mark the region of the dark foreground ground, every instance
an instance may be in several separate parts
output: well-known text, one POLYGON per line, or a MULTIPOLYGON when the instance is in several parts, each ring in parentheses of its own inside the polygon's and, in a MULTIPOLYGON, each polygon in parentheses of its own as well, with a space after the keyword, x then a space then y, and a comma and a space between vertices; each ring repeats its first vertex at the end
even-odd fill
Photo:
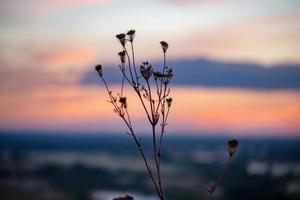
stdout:
MULTIPOLYGON (((25 133, 2 133, 0 135, 0 199, 11 200, 63 200, 108 200, 115 196, 128 193, 133 195, 139 200, 154 200, 155 196, 139 155, 129 136, 120 134, 108 135, 65 134, 25 133)), ((283 200, 287 199, 296 200, 300 199, 300 139, 290 139, 284 138, 270 139, 254 138, 250 139, 240 138, 240 144, 237 155, 233 159, 220 185, 212 196, 208 195, 205 188, 218 174, 227 155, 226 145, 228 137, 216 137, 174 136, 168 135, 165 143, 163 155, 163 178, 166 188, 167 200, 176 200, 220 199, 228 200, 263 200, 268 199, 277 200, 283 200)), ((143 143, 147 153, 151 154, 150 138, 143 138, 143 143)))

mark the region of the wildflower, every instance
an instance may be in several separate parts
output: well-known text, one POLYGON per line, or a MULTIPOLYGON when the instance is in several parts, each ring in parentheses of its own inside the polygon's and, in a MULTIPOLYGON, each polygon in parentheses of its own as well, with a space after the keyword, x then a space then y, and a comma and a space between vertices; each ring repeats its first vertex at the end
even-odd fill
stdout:
POLYGON ((169 46, 167 42, 163 41, 160 42, 160 43, 164 53, 167 51, 168 47, 169 46))
POLYGON ((124 51, 119 52, 118 54, 120 57, 121 62, 124 63, 125 63, 126 57, 125 58, 126 52, 124 51))
POLYGON ((234 139, 230 139, 228 142, 228 151, 231 158, 236 152, 239 142, 238 140, 234 139))
POLYGON ((119 100, 120 105, 121 103, 121 107, 127 108, 127 102, 126 97, 120 97, 119 100))
POLYGON ((116 35, 116 38, 119 39, 119 40, 123 47, 124 45, 125 47, 126 39, 126 35, 123 33, 116 35))
POLYGON ((95 66, 95 70, 98 72, 101 77, 102 75, 102 65, 99 64, 95 66))
POLYGON ((127 34, 129 37, 129 41, 132 42, 133 42, 133 41, 135 37, 135 30, 132 29, 128 31, 127 34))
POLYGON ((172 98, 171 97, 166 99, 167 105, 169 107, 171 107, 172 102, 172 98))
POLYGON ((152 66, 147 63, 149 62, 144 62, 142 66, 141 64, 140 71, 140 72, 143 78, 147 80, 151 77, 153 72, 152 71, 152 66))

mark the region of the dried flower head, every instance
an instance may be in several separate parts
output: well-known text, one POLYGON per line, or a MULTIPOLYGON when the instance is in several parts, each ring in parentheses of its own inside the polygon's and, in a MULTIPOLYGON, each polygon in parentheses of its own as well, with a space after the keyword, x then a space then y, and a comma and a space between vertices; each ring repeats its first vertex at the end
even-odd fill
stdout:
POLYGON ((238 140, 234 139, 230 139, 228 142, 228 151, 231 158, 236 152, 239 142, 238 140))
POLYGON ((141 65, 140 70, 140 72, 142 76, 145 80, 147 80, 151 77, 153 72, 152 70, 152 66, 148 64, 150 63, 147 62, 143 62, 143 65, 141 65))
POLYGON ((133 42, 133 41, 135 37, 135 30, 132 29, 128 31, 127 34, 129 38, 129 41, 132 42, 133 42))
POLYGON ((124 45, 125 47, 126 39, 126 35, 123 33, 119 34, 116 35, 117 40, 118 38, 119 40, 123 47, 124 45))
POLYGON ((98 72, 101 77, 102 75, 102 65, 99 64, 95 66, 95 70, 98 72))
POLYGON ((126 52, 124 51, 119 52, 118 54, 120 57, 121 63, 125 63, 126 57, 126 52))
POLYGON ((160 42, 160 43, 164 53, 166 52, 169 46, 167 42, 163 41, 160 42))
POLYGON ((121 107, 127 108, 127 102, 126 97, 120 97, 119 100, 120 105, 121 103, 121 107))
POLYGON ((172 98, 170 97, 166 99, 167 105, 169 107, 171 107, 172 102, 172 98))

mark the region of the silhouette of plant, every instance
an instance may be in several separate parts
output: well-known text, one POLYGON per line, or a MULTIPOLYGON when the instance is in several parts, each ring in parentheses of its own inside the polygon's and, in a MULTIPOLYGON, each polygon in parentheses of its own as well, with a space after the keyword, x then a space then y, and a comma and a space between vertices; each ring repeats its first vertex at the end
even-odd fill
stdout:
MULTIPOLYGON (((110 89, 104 77, 102 65, 96 65, 95 68, 107 91, 109 98, 109 103, 111 103, 113 107, 113 111, 121 118, 126 125, 129 131, 126 133, 132 138, 138 149, 142 157, 148 174, 153 184, 156 193, 160 200, 165 200, 165 195, 161 172, 161 160, 163 143, 163 139, 166 127, 168 124, 167 122, 173 99, 169 97, 170 91, 170 87, 169 86, 173 76, 172 68, 167 67, 167 63, 166 54, 169 47, 168 43, 164 41, 160 42, 163 54, 163 65, 161 70, 155 70, 148 61, 143 62, 138 71, 135 60, 134 46, 135 30, 129 30, 126 34, 122 33, 115 36, 121 44, 122 49, 118 54, 120 60, 119 69, 122 75, 121 85, 119 93, 115 94, 110 89), (142 140, 137 135, 134 129, 128 108, 128 104, 126 96, 124 94, 124 87, 125 81, 132 87, 144 110, 148 121, 151 126, 154 164, 154 171, 149 159, 145 154, 142 140), (129 44, 130 50, 128 50, 128 42, 129 44)), ((236 151, 239 142, 233 138, 228 143, 229 158, 216 182, 205 189, 210 193, 213 193, 217 185, 221 180, 227 168, 229 161, 236 151)), ((132 199, 134 198, 128 195, 124 197, 114 198, 117 199, 132 199)))

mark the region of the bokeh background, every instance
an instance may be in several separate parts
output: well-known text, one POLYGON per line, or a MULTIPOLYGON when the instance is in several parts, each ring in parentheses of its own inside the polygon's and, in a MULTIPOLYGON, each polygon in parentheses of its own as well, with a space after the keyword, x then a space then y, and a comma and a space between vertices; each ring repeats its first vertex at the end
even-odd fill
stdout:
MULTIPOLYGON (((300 183, 299 137, 300 133, 300 2, 296 0, 91 0, 1 0, 0 6, 0 197, 6 199, 81 199, 105 200, 126 193, 134 194, 139 199, 153 199, 153 193, 140 158, 130 138, 125 134, 126 128, 113 112, 106 93, 94 70, 94 65, 100 63, 104 66, 104 73, 114 91, 119 92, 118 59, 117 53, 122 49, 114 35, 132 29, 136 30, 135 46, 137 62, 148 61, 156 68, 161 67, 163 57, 159 42, 165 39, 169 44, 167 65, 174 69, 171 95, 174 100, 167 129, 165 145, 164 169, 167 193, 170 199, 264 199, 299 199, 300 183), (203 188, 216 177, 226 157, 226 142, 231 136, 241 140, 239 151, 214 196, 208 196, 203 188)), ((130 113, 134 113, 133 121, 135 128, 145 144, 145 148, 150 150, 148 130, 142 110, 129 88, 126 88, 130 113)))

